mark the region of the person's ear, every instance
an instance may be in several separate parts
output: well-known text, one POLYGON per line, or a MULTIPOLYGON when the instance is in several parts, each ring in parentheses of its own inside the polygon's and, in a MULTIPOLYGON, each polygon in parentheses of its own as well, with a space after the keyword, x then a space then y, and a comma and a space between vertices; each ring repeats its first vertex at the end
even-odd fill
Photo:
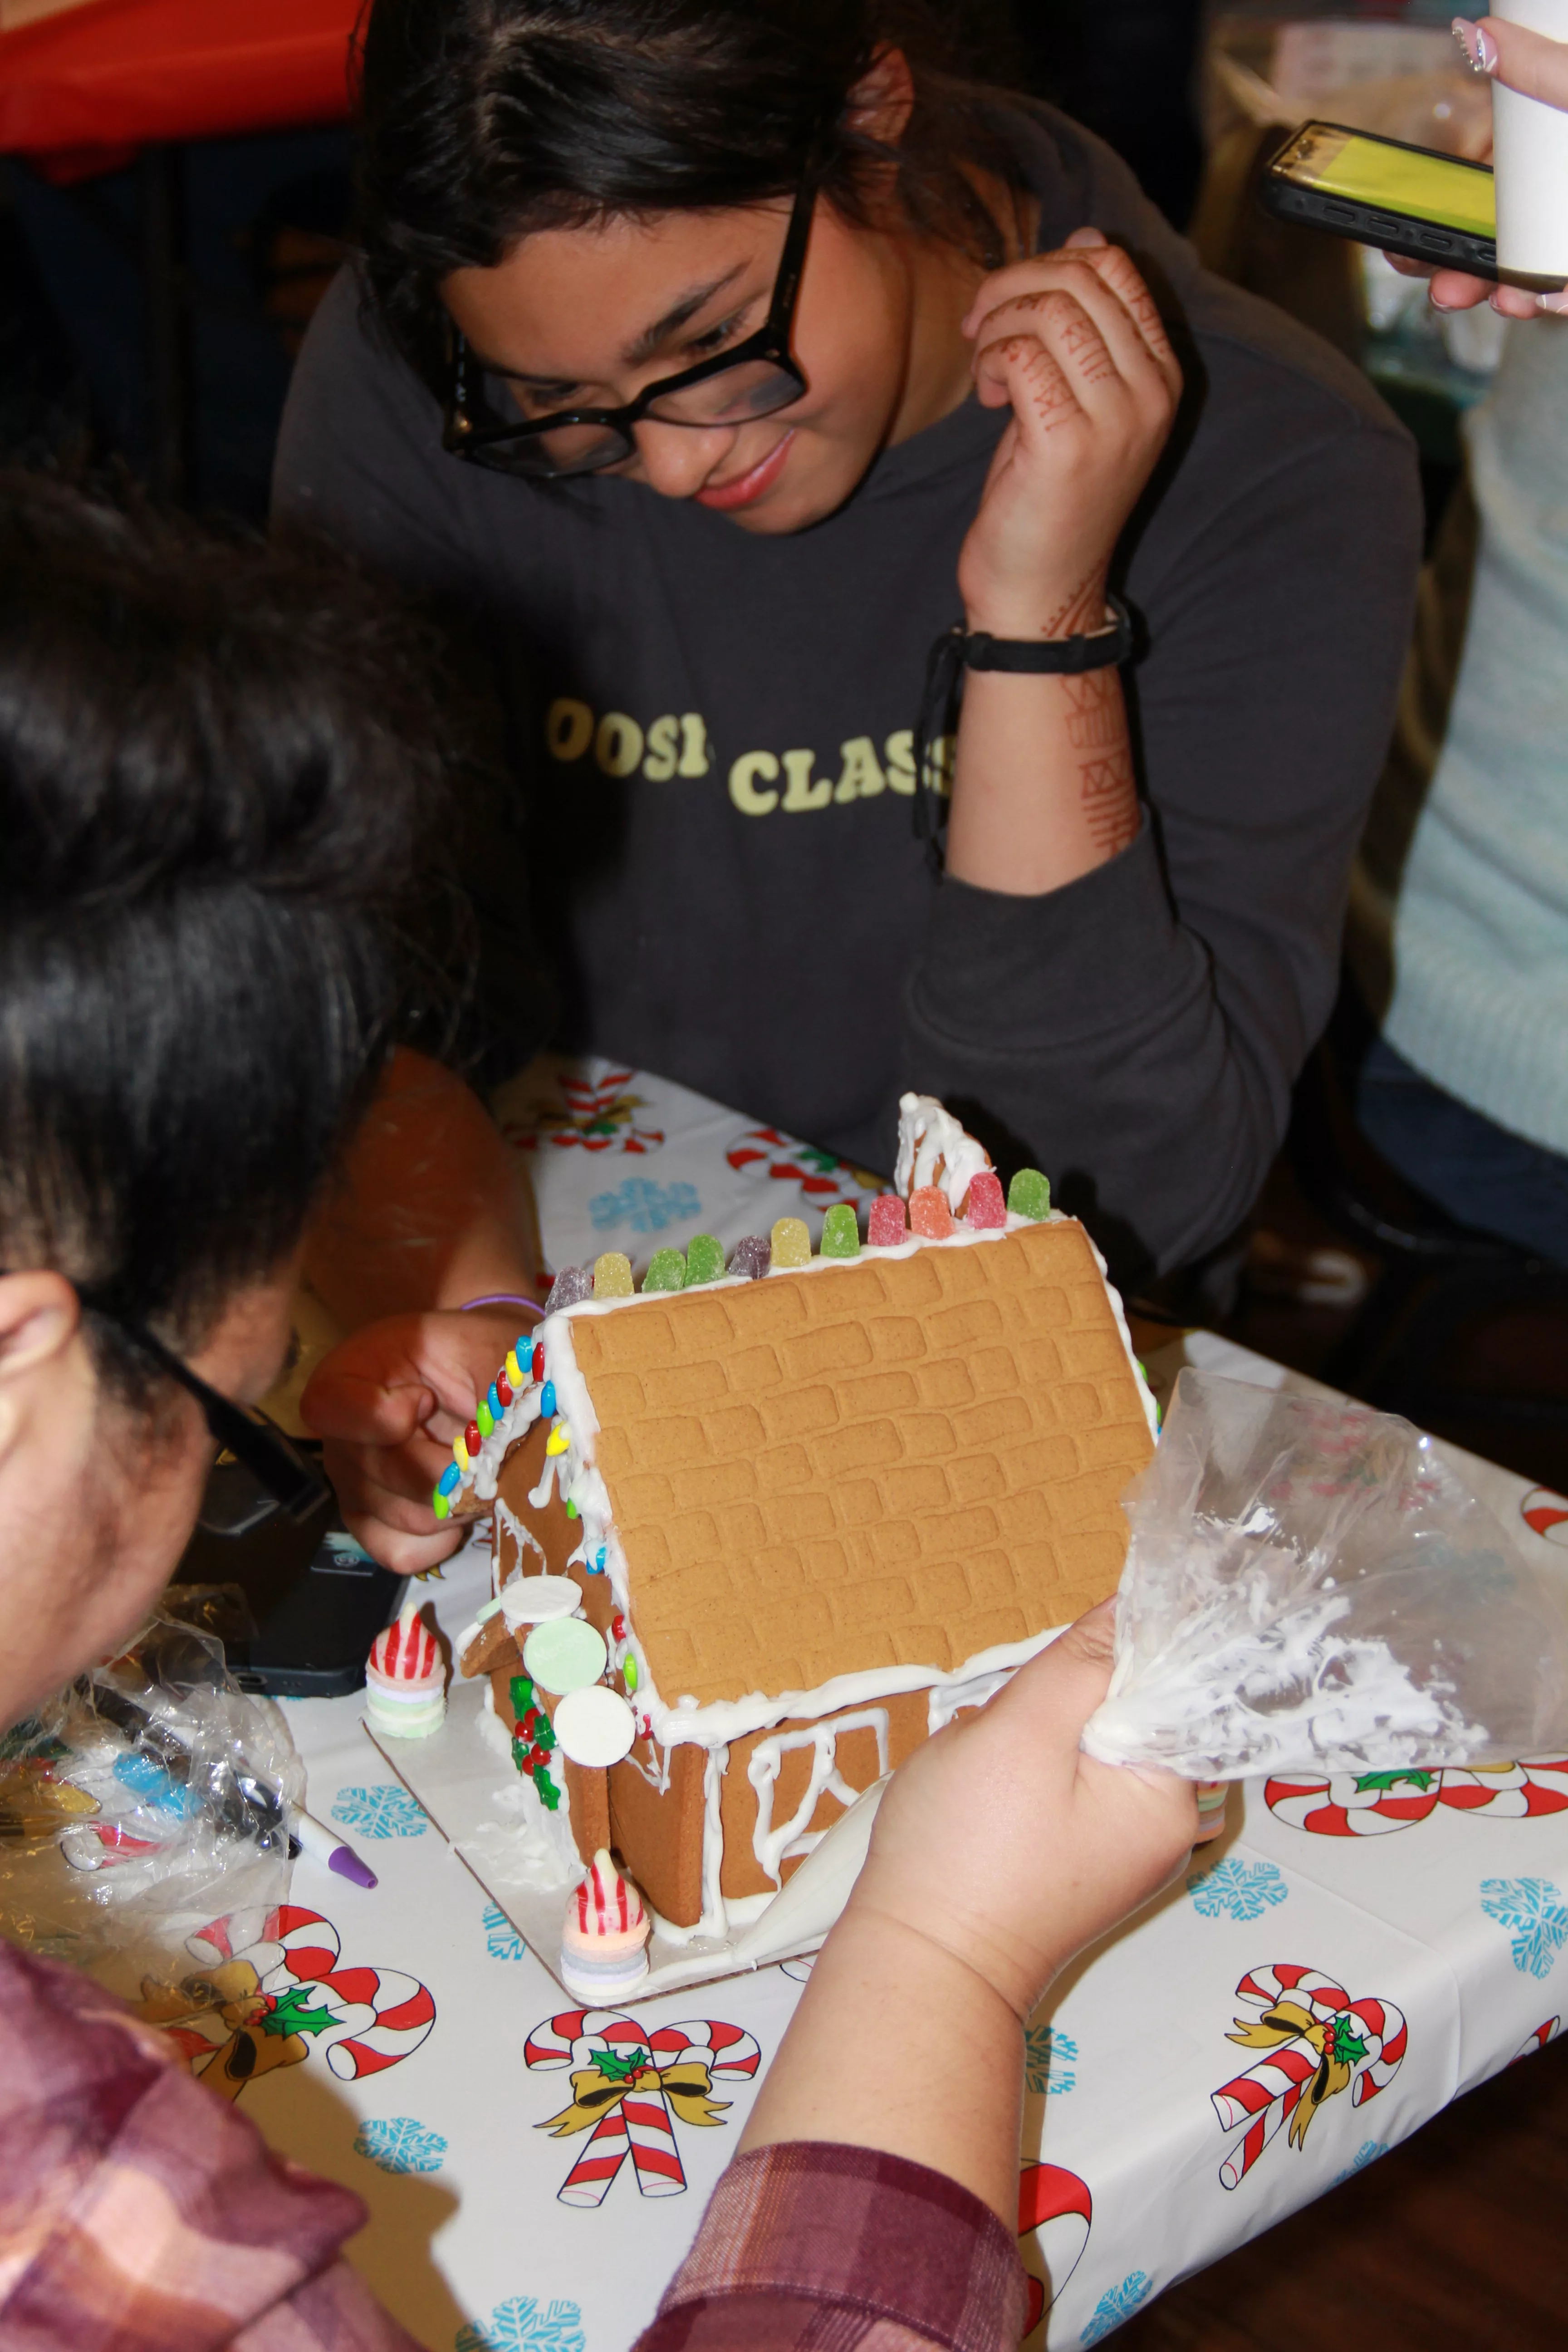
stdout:
POLYGON ((858 133, 888 147, 896 147, 901 141, 913 110, 915 95, 913 79, 907 58, 900 49, 890 45, 879 48, 867 73, 849 93, 849 126, 858 133))
POLYGON ((62 1275, 45 1269, 0 1275, 0 1453, 8 1446, 26 1411, 26 1400, 37 1382, 59 1369, 80 1328, 80 1307, 74 1288, 62 1275))

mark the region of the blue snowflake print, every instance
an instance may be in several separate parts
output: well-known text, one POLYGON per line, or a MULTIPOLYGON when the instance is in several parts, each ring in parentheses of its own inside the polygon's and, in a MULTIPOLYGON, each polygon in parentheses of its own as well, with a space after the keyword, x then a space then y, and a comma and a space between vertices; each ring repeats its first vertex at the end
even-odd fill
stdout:
POLYGON ((574 2302, 553 2299, 544 2305, 533 2297, 516 2297, 497 2307, 487 2323, 468 2323, 456 2336, 454 2352, 585 2352, 586 2337, 581 2324, 581 2307, 574 2302))
POLYGON ((1026 2037, 1026 2081, 1029 2092, 1038 2095, 1056 2095, 1072 2091, 1076 2082, 1074 2068, 1079 2056, 1079 2046, 1072 2038, 1049 2026, 1030 2027, 1026 2037))
POLYGON ((1198 1915, 1211 1918, 1227 1916, 1239 1922, 1252 1922, 1286 1899, 1289 1890, 1279 1867, 1271 1862, 1247 1864, 1233 1855, 1188 1878, 1185 1885, 1198 1915))
POLYGON ((353 2153, 366 2158, 386 2173, 427 2175, 439 2170, 448 2145, 447 2140, 410 2116, 363 2121, 353 2144, 353 2153))
POLYGON ((1488 1879, 1480 1884, 1482 1911, 1502 1927, 1517 1930, 1511 1948, 1512 1963, 1519 1971, 1542 1979, 1551 1970, 1568 1937, 1568 1908, 1558 1887, 1548 1880, 1528 1877, 1515 1880, 1488 1879))
POLYGON ((1389 2144, 1368 2140, 1362 2144, 1349 2166, 1335 2176, 1330 2187, 1336 2187, 1352 2179, 1388 2153, 1389 2144))
POLYGON ((701 1202, 693 1185, 680 1181, 665 1187, 645 1178, 628 1178, 615 1190, 591 1197, 588 1206, 595 1231, 609 1231, 626 1223, 636 1234, 660 1233, 675 1223, 689 1223, 701 1215, 701 1202))
POLYGON ((488 1951, 493 1958, 511 1961, 525 1958, 528 1948, 523 1938, 497 1905, 488 1905, 482 1914, 481 1924, 486 1936, 488 1951))
POLYGON ((1080 2345, 1087 2346, 1098 2343, 1127 2320, 1143 2302, 1151 2292, 1152 2281, 1147 2273, 1137 2271, 1131 2273, 1117 2286, 1101 2296, 1089 2323, 1080 2335, 1080 2345))
POLYGON ((331 1809, 332 1820, 373 1840, 418 1837, 429 1827, 428 1817, 412 1796, 399 1785, 383 1784, 375 1786, 340 1789, 331 1809))

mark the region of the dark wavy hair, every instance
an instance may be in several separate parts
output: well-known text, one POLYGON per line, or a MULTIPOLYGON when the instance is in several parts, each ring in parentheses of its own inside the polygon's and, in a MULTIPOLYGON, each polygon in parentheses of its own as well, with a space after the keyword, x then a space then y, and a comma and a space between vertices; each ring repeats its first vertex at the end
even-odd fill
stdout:
POLYGON ((437 787, 443 739, 418 646, 377 597, 335 567, 15 473, 0 475, 0 1267, 58 1269, 81 1291, 102 1359, 135 1391, 134 1358, 113 1339, 119 1318, 146 1322, 178 1348, 199 1343, 236 1286, 272 1272, 294 1245, 375 1078, 402 993, 400 924, 437 787))
POLYGON ((890 168, 905 219, 920 233, 954 243, 990 268, 1004 259, 1005 235, 961 165, 978 164, 1011 188, 1021 184, 1018 163, 973 74, 988 29, 961 0, 374 0, 357 58, 359 232, 369 293, 395 345, 429 383, 440 382, 447 333, 437 289, 455 268, 495 266, 531 230, 585 225, 613 215, 738 207, 794 193, 809 156, 821 160, 826 194, 842 214, 863 226, 886 215, 876 193, 890 168), (847 98, 887 46, 902 50, 914 76, 915 107, 902 142, 891 150, 847 126, 847 98))

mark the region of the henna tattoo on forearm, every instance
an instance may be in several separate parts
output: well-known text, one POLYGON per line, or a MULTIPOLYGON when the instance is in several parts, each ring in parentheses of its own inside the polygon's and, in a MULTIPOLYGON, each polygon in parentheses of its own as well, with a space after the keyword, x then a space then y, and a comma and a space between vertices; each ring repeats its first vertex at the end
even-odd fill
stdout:
POLYGON ((1081 799, 1090 840, 1107 858, 1117 854, 1135 839, 1139 823, 1135 783, 1130 747, 1124 741, 1118 751, 1080 766, 1081 799))
POLYGON ((1080 581, 1065 602, 1047 618, 1041 635, 1047 638, 1085 633, 1087 627, 1098 626, 1104 617, 1103 573, 1098 568, 1080 581))
POLYGON ((1076 750, 1089 751, 1125 743, 1126 728, 1125 715, 1117 672, 1110 668, 1088 674, 1080 678, 1064 677, 1063 682, 1071 713, 1067 723, 1068 737, 1076 750))

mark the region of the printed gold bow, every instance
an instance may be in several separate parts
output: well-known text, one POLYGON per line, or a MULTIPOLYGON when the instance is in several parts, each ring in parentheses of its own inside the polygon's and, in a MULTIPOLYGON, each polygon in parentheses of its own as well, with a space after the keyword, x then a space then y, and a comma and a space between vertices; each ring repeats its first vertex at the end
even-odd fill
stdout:
POLYGON ((559 2114, 537 2126, 561 2137, 592 2128, 615 2109, 629 2093, 664 2094, 680 2122, 699 2126, 717 2126, 729 2103, 711 2101, 711 2076, 707 2062, 687 2057, 662 2068, 654 2063, 648 2050, 634 2050, 625 2056, 608 2050, 599 2054, 592 2067, 571 2073, 573 2102, 559 2114))
POLYGON ((1228 2039, 1252 2050, 1269 2050, 1299 2039, 1316 2053, 1320 2063, 1292 2113, 1288 2137, 1291 2145, 1303 2146, 1307 2130, 1322 2104, 1343 2090, 1352 2081, 1355 2063, 1367 2055, 1367 2044, 1357 2031, 1357 2019, 1347 2011, 1322 2020, 1298 2000, 1279 2000, 1258 2020, 1237 2019, 1228 2039))

